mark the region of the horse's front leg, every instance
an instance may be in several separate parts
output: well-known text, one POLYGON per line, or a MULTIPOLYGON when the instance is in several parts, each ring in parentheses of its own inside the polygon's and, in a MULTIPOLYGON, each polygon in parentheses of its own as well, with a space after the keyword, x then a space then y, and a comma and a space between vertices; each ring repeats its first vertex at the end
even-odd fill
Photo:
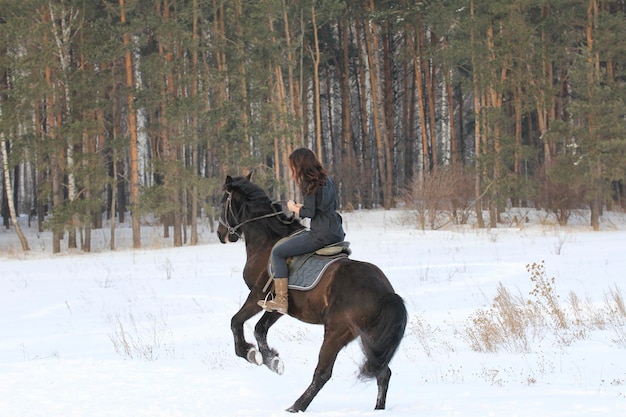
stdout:
POLYGON ((282 375, 284 371, 284 366, 279 356, 277 351, 272 348, 270 348, 267 342, 267 335, 269 328, 275 324, 283 315, 275 311, 270 313, 265 313, 258 322, 255 327, 254 334, 257 341, 258 347, 262 355, 263 362, 269 369, 278 374, 282 375))
POLYGON ((249 343, 245 340, 244 330, 243 326, 246 321, 258 313, 262 309, 257 304, 258 295, 254 294, 254 296, 252 291, 248 296, 245 302, 238 312, 231 318, 231 329, 234 338, 235 352, 237 356, 244 358, 251 363, 260 365, 264 362, 261 354, 253 344, 249 343))

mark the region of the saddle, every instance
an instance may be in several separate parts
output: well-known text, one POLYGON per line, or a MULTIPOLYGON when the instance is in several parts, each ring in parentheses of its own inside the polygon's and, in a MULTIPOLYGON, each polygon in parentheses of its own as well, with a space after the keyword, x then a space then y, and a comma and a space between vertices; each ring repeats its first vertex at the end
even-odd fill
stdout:
MULTIPOLYGON (((313 252, 288 258, 287 262, 289 274, 289 289, 309 290, 315 287, 327 267, 336 260, 347 257, 351 254, 350 243, 346 241, 342 241, 324 247, 313 252)), ((269 279, 263 290, 265 293, 269 288, 273 281, 274 275, 271 259, 268 264, 269 279)))

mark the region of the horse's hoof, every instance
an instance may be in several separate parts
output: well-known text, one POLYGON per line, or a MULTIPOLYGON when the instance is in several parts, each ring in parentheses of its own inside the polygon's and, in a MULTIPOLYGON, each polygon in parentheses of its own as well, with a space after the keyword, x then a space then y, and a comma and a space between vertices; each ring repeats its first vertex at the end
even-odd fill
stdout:
POLYGON ((246 357, 246 358, 250 363, 258 365, 262 365, 263 363, 263 359, 262 355, 255 347, 251 347, 248 351, 246 357))
POLYGON ((272 358, 268 366, 271 370, 281 376, 284 372, 284 365, 281 359, 277 356, 273 357, 275 358, 272 358))
POLYGON ((296 406, 292 406, 288 408, 287 407, 286 411, 292 413, 298 413, 302 411, 303 410, 300 410, 296 408, 294 407, 296 406))

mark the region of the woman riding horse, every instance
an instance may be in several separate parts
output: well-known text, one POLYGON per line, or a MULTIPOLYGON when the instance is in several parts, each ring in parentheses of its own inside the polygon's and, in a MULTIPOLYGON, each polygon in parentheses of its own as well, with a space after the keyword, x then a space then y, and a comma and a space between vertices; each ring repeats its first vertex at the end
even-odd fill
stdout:
MULTIPOLYGON (((361 368, 361 377, 376 378, 378 389, 375 409, 384 409, 391 372, 389 365, 403 337, 407 321, 407 312, 402 298, 396 294, 390 282, 381 270, 373 264, 354 260, 344 257, 333 262, 323 273, 316 286, 306 291, 290 290, 288 314, 304 322, 324 325, 324 337, 311 383, 303 393, 288 410, 292 412, 304 411, 330 378, 338 354, 345 346, 356 338, 360 338, 365 360, 361 368)), ((222 207, 217 235, 222 243, 233 242, 244 236, 247 257, 243 272, 243 278, 250 292, 243 305, 231 320, 236 354, 258 365, 264 364, 274 372, 282 373, 283 366, 277 352, 267 344, 267 333, 271 326, 284 315, 277 312, 266 312, 255 325, 254 334, 257 345, 245 341, 244 323, 263 309, 256 302, 264 297, 269 276, 267 266, 273 246, 281 239, 304 229, 298 220, 291 221, 276 206, 262 189, 250 181, 250 176, 233 178, 229 176, 225 180, 222 207)))
POLYGON ((287 201, 287 206, 298 218, 311 218, 310 229, 287 239, 282 240, 272 248, 271 256, 274 272, 275 297, 270 300, 261 300, 257 303, 267 311, 277 311, 282 314, 286 314, 288 309, 288 268, 286 260, 290 257, 310 253, 329 245, 342 241, 345 235, 342 225, 342 219, 337 211, 338 205, 338 198, 334 183, 328 175, 320 162, 312 151, 306 148, 298 148, 289 155, 289 165, 292 176, 301 190, 304 197, 303 204, 296 204, 291 200, 287 201))

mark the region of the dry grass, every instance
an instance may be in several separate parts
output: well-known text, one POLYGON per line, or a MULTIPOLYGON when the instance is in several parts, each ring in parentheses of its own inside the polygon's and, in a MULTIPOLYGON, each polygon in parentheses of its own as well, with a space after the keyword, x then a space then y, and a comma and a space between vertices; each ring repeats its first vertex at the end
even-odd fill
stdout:
POLYGON ((505 350, 511 352, 526 352, 530 351, 531 342, 540 323, 536 322, 540 317, 531 304, 526 303, 522 296, 513 296, 500 282, 497 289, 497 293, 490 308, 478 310, 469 317, 468 324, 465 328, 464 337, 469 343, 473 350, 481 352, 496 352, 500 350, 505 350))
POLYGON ((605 296, 605 303, 607 311, 607 322, 609 327, 613 330, 615 338, 611 340, 622 348, 626 348, 626 305, 621 291, 616 285, 614 288, 610 288, 608 293, 605 296))
POLYGON ((543 314, 543 315, 556 330, 568 329, 568 324, 564 312, 559 303, 559 294, 556 292, 555 277, 547 278, 545 271, 545 264, 543 260, 539 263, 527 264, 526 268, 530 275, 530 280, 535 284, 529 295, 534 296, 534 300, 529 300, 529 304, 534 304, 543 314))
POLYGON ((173 354, 173 348, 172 343, 168 347, 167 340, 171 339, 171 335, 163 315, 147 314, 141 320, 137 320, 131 310, 128 314, 116 314, 108 317, 112 332, 108 335, 116 353, 125 358, 132 359, 142 359, 148 361, 154 361, 158 359, 161 353, 166 352, 173 354))
POLYGON ((626 349, 626 303, 620 289, 616 287, 610 289, 605 296, 604 305, 595 305, 588 299, 582 299, 571 291, 567 303, 562 303, 556 289, 556 279, 546 277, 544 261, 527 265, 527 269, 534 287, 529 293, 529 298, 513 295, 500 283, 490 308, 479 309, 468 318, 461 336, 470 346, 472 350, 480 352, 497 352, 502 350, 514 353, 526 353, 532 351, 532 341, 552 336, 556 346, 561 348, 566 347, 578 340, 586 339, 593 331, 609 329, 613 334, 612 342, 621 347, 626 349))
POLYGON ((0 253, 2 258, 7 259, 24 259, 25 252, 22 249, 20 245, 12 243, 8 243, 0 248, 0 253))

